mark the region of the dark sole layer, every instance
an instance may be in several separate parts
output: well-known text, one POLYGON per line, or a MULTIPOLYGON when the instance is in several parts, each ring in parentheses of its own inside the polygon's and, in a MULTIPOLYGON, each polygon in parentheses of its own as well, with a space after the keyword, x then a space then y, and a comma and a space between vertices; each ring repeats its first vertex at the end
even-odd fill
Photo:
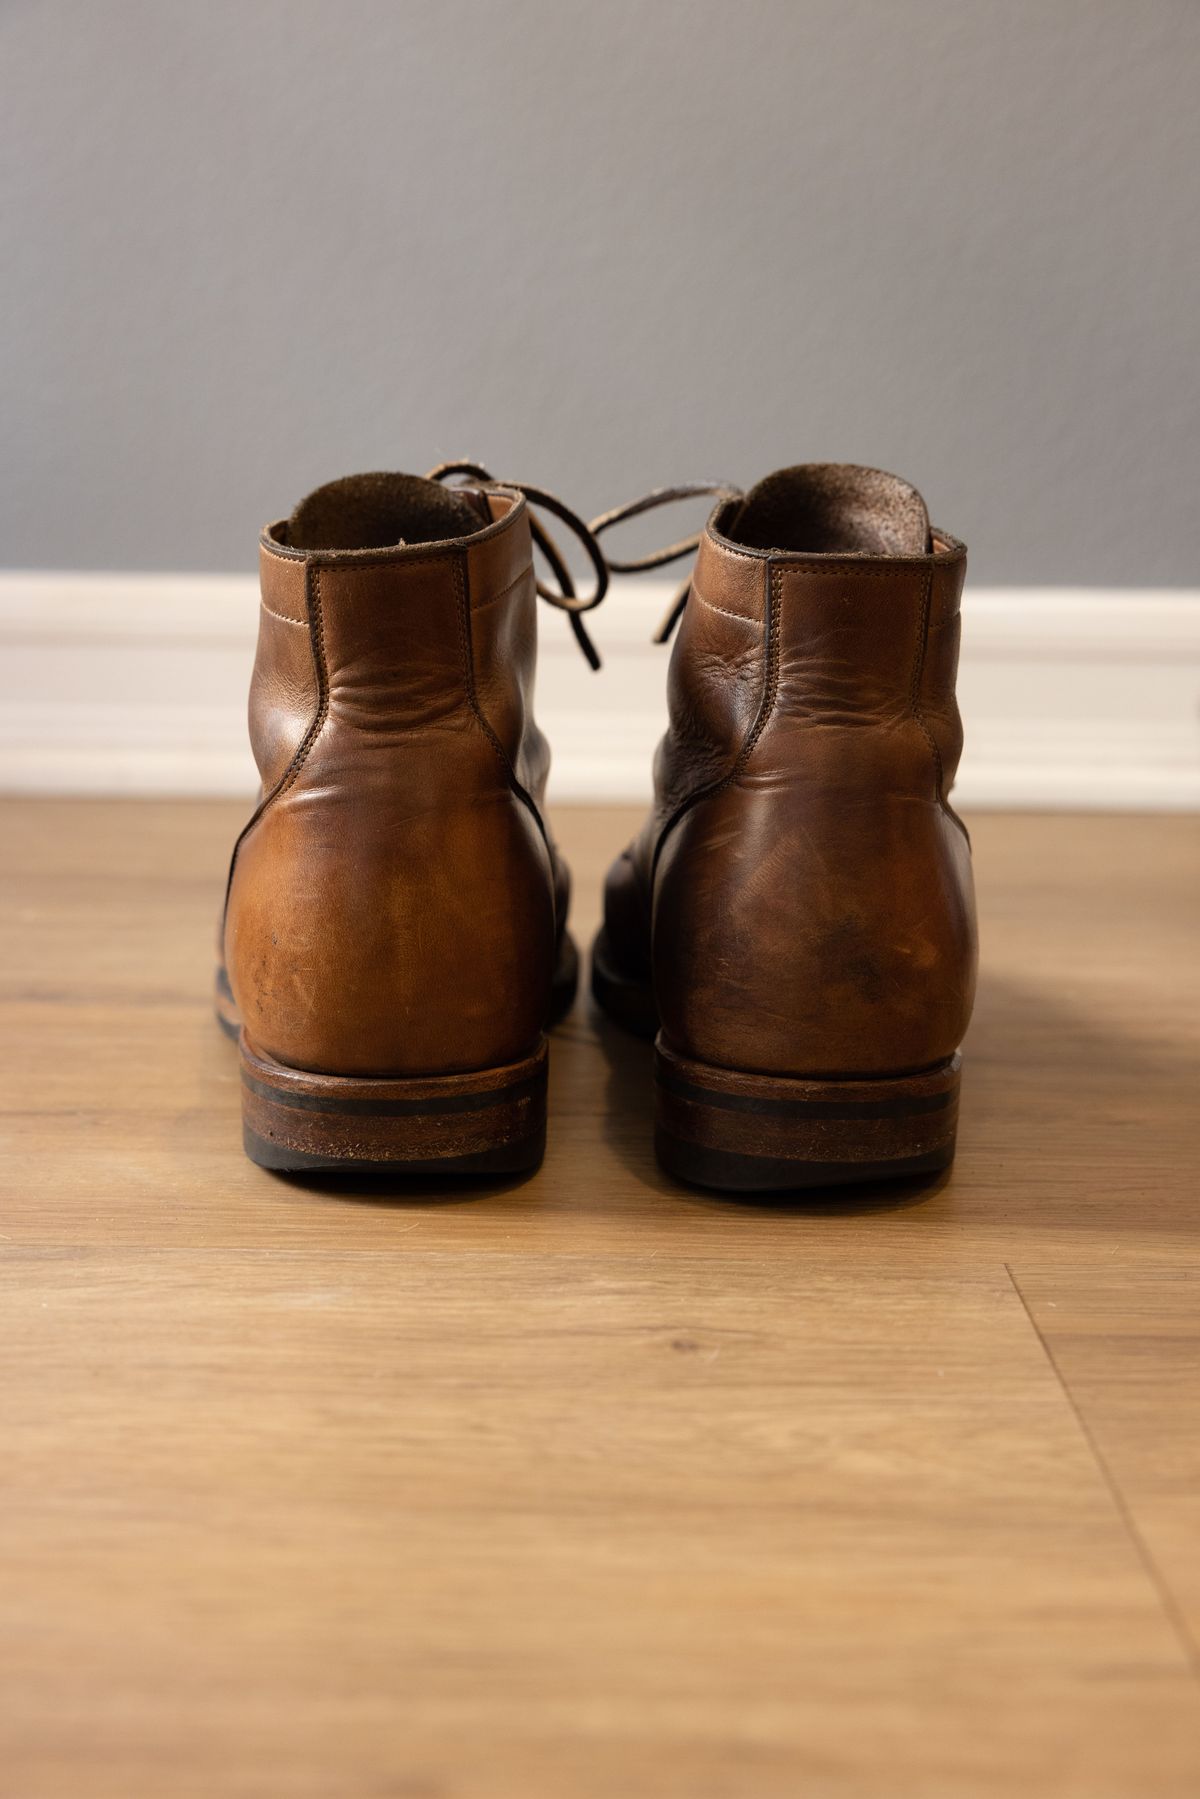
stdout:
POLYGON ((440 1177, 498 1176, 527 1172, 539 1166, 544 1154, 545 1132, 516 1144, 462 1155, 427 1159, 408 1158, 403 1163, 316 1154, 280 1147, 275 1141, 261 1137, 247 1124, 243 1125, 243 1143, 247 1156, 258 1165, 272 1171, 309 1174, 326 1173, 361 1176, 415 1177, 425 1175, 440 1177))
POLYGON ((613 957, 605 930, 601 928, 593 943, 591 954, 591 990, 594 998, 603 1011, 622 1027, 643 1038, 653 1039, 658 1032, 659 1022, 652 984, 647 978, 627 973, 613 957))
POLYGON ((909 1178, 945 1169, 954 1157, 962 1060, 957 1054, 938 1067, 909 1075, 853 1080, 807 1079, 744 1073, 692 1061, 671 1051, 660 1040, 655 1054, 656 1148, 662 1165, 683 1180, 727 1192, 781 1192, 909 1178))
POLYGON ((271 1170, 302 1173, 327 1172, 397 1176, 526 1172, 538 1166, 545 1151, 547 1048, 544 1038, 532 1056, 503 1067, 444 1076, 404 1079, 332 1076, 288 1068, 259 1053, 242 1032, 240 1042, 244 1144, 251 1159, 271 1170))
POLYGON ((672 1135, 659 1125, 655 1129, 655 1148, 660 1163, 679 1179, 693 1185, 730 1193, 784 1193, 904 1179, 940 1171, 953 1162, 953 1147, 924 1155, 874 1162, 810 1162, 799 1164, 792 1159, 745 1155, 730 1151, 709 1148, 672 1135))

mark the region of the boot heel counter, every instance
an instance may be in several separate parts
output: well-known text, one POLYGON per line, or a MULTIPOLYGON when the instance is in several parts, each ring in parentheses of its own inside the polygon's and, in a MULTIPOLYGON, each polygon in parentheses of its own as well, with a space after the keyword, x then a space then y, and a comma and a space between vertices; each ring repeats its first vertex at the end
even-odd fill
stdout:
POLYGON ((405 819, 351 802, 306 805, 304 791, 267 810, 241 846, 233 874, 225 924, 225 953, 230 985, 249 1040, 260 1050, 286 1066, 339 1075, 385 1076, 451 1073, 515 1061, 537 1044, 549 1010, 555 946, 555 904, 547 847, 529 810, 502 790, 478 807, 405 819))
POLYGON ((881 1075, 929 1067, 954 1054, 962 1041, 973 1003, 976 957, 973 893, 969 849, 959 825, 941 807, 903 803, 881 807, 871 855, 835 827, 783 815, 747 834, 744 796, 720 795, 682 824, 660 864, 655 910, 655 988, 664 1040, 684 1055, 728 1068, 793 1075, 881 1075), (735 830, 739 853, 729 854, 735 830))

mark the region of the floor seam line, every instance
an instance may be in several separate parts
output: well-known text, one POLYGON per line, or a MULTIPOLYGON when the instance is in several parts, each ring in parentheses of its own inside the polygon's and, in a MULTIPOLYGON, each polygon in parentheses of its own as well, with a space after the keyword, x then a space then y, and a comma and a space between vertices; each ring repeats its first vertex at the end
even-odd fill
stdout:
POLYGON ((1064 1376, 1052 1349, 1031 1308, 1011 1265, 1004 1261, 1005 1272, 1068 1405, 1127 1534, 1158 1597, 1161 1608, 1178 1642, 1193 1678, 1200 1680, 1200 1647, 1194 1640, 1184 1614, 1159 1568, 1082 1410, 1064 1376))

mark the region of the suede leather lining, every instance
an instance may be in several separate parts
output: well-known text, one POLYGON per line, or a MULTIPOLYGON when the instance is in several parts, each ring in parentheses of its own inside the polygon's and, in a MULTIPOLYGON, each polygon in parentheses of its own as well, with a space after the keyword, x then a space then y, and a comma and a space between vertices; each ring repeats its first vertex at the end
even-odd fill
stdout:
POLYGON ((455 490, 425 478, 398 473, 376 472, 344 477, 317 488, 298 504, 288 521, 283 541, 292 548, 310 551, 362 550, 440 541, 472 535, 491 522, 491 513, 471 491, 455 490))
POLYGON ((733 542, 752 549, 804 555, 817 554, 925 555, 931 550, 930 524, 923 499, 912 485, 884 471, 852 465, 812 464, 779 470, 752 487, 738 506, 720 520, 720 529, 733 542))

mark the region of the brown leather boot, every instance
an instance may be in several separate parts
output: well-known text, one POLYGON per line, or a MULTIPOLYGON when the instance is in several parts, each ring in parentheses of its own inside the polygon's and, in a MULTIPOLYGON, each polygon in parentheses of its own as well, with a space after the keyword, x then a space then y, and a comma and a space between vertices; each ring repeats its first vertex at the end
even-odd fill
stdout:
POLYGON ((968 834, 946 799, 962 746, 955 685, 965 546, 930 525, 921 495, 898 478, 862 467, 819 465, 783 470, 717 507, 703 535, 669 670, 670 726, 656 757, 654 812, 610 873, 592 980, 598 1002, 623 1023, 658 1034, 656 1058, 657 1150, 665 1166, 683 1178, 727 1190, 775 1190, 908 1175, 943 1168, 954 1156, 962 1038, 971 1012, 977 952, 968 834))
MULTIPOLYGON (((535 1167, 544 1147, 548 1023, 570 1005, 576 982, 576 953, 565 928, 569 881, 541 816, 549 753, 531 712, 536 646, 535 586, 526 491, 491 483, 485 471, 457 465, 484 480, 470 488, 395 473, 355 476, 321 487, 261 537, 261 626, 250 698, 250 729, 263 795, 233 851, 224 923, 218 1014, 240 1041, 245 1148, 254 1161, 272 1169, 386 1172, 507 1172, 535 1167)), ((555 602, 578 611, 569 587, 555 602)))

